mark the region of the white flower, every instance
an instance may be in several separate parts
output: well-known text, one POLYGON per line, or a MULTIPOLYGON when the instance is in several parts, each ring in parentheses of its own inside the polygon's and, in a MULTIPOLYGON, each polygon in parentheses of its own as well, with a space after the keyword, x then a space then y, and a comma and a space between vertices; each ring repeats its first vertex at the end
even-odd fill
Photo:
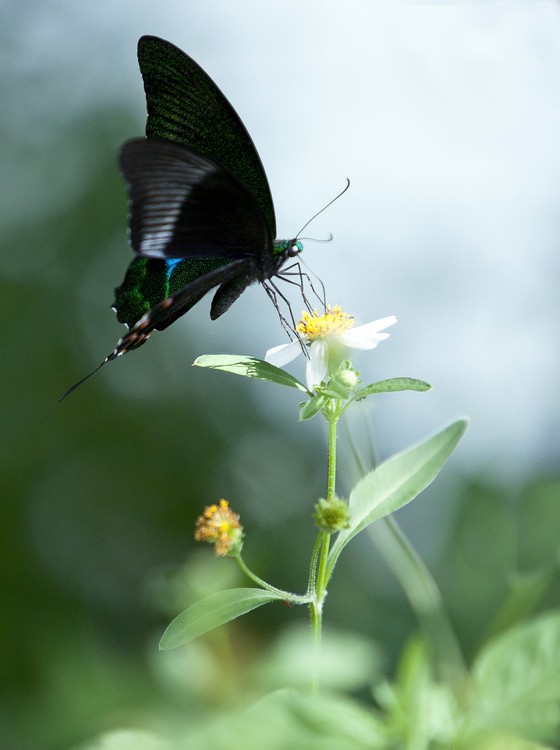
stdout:
MULTIPOLYGON (((302 318, 296 327, 296 331, 307 346, 309 356, 306 367, 306 381, 310 391, 328 377, 329 346, 345 347, 350 349, 367 350, 375 348, 378 343, 388 338, 389 334, 382 331, 397 322, 396 316, 388 316, 352 329, 354 322, 353 317, 342 311, 338 305, 332 308, 328 307, 324 315, 319 315, 316 310, 312 313, 304 312, 302 318)), ((281 368, 296 358, 302 351, 300 339, 270 349, 266 352, 265 360, 281 368)))

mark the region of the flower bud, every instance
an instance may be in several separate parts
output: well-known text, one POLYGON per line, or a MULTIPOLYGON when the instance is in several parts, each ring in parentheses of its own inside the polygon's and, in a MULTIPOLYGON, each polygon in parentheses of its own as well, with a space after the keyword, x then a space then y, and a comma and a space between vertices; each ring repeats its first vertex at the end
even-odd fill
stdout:
POLYGON ((348 505, 346 501, 336 497, 330 500, 322 498, 315 504, 314 515, 314 519, 317 526, 322 530, 332 534, 348 527, 350 522, 350 514, 348 505))
POLYGON ((341 369, 336 373, 335 378, 337 381, 351 391, 355 387, 359 380, 359 374, 355 370, 351 369, 341 369))

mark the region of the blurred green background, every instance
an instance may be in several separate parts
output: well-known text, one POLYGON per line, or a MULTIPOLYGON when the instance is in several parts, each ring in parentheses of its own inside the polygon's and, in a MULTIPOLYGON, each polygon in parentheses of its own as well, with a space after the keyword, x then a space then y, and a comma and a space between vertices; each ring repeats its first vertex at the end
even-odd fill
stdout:
MULTIPOLYGON (((558 606, 557 560, 560 513, 558 418, 558 158, 560 12, 557 4, 466 4, 461 8, 412 4, 388 11, 361 1, 333 10, 320 3, 178 3, 39 3, 10 1, 0 9, 2 212, 1 278, 3 363, 1 431, 2 563, 0 746, 14 750, 64 749, 114 727, 162 725, 175 708, 201 721, 234 695, 257 695, 271 685, 254 666, 266 661, 271 643, 305 612, 278 606, 264 607, 235 624, 225 645, 222 635, 173 655, 157 653, 157 640, 169 618, 208 589, 244 583, 229 560, 214 564, 209 550, 194 550, 193 523, 203 506, 225 495, 241 515, 247 532, 246 559, 254 570, 280 587, 302 590, 314 535, 310 520, 312 504, 325 490, 325 439, 320 424, 297 424, 297 397, 266 385, 189 367, 199 353, 229 351, 260 355, 284 336, 262 289, 251 289, 221 321, 209 322, 207 301, 143 348, 106 367, 61 405, 56 398, 109 354, 121 332, 109 305, 131 257, 126 241, 126 198, 115 160, 119 145, 144 131, 144 97, 135 59, 136 40, 143 32, 167 37, 198 60, 232 100, 256 141, 270 178, 282 234, 290 234, 352 178, 352 190, 308 231, 315 236, 336 235, 331 246, 306 244, 306 260, 325 282, 330 297, 364 321, 394 313, 402 320, 363 368, 365 380, 406 374, 434 382, 433 393, 385 396, 375 414, 365 410, 348 427, 368 458, 372 440, 382 458, 464 412, 473 419, 469 436, 433 487, 398 517, 437 579, 468 659, 486 635, 534 609, 558 606)), ((343 558, 329 592, 327 622, 376 642, 382 669, 390 675, 404 641, 416 626, 406 599, 369 540, 363 539, 343 558)), ((342 450, 339 492, 348 491, 355 477, 352 460, 342 450)))

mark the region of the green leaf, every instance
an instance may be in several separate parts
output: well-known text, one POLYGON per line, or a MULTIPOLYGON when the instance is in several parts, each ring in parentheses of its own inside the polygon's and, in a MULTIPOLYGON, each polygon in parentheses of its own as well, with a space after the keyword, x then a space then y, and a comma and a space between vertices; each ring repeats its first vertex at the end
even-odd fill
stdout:
POLYGON ((180 743, 181 750, 290 750, 386 750, 397 746, 388 738, 381 719, 372 707, 354 699, 323 690, 315 695, 308 690, 282 689, 266 695, 255 702, 247 709, 242 709, 243 703, 239 700, 235 710, 226 711, 222 705, 209 716, 201 715, 201 720, 188 722, 190 733, 180 743))
POLYGON ((364 477, 356 486, 350 495, 349 502, 351 514, 350 527, 339 534, 329 554, 329 573, 331 572, 342 550, 354 536, 375 521, 395 511, 409 502, 431 483, 460 440, 467 427, 467 420, 459 420, 423 442, 389 459, 364 477))
MULTIPOLYGON (((456 748, 460 746, 454 742, 457 726, 460 725, 460 718, 450 685, 435 678, 430 650, 420 638, 414 636, 403 648, 399 662, 396 683, 382 682, 374 687, 374 696, 377 702, 384 710, 387 725, 391 728, 394 737, 405 739, 414 738, 414 742, 397 746, 411 748, 456 748)), ((468 750, 475 750, 475 745, 470 745, 468 750)))
POLYGON ((470 720, 467 726, 473 733, 486 729, 519 732, 528 739, 554 743, 558 740, 558 728, 560 724, 560 612, 552 612, 513 628, 490 642, 483 650, 475 661, 472 672, 473 684, 473 699, 470 709, 470 720))
POLYGON ((294 388, 309 394, 308 389, 299 381, 289 373, 269 363, 259 359, 243 355, 231 355, 227 354, 217 355, 201 355, 193 362, 193 366, 215 369, 265 381, 276 383, 285 386, 294 388))
POLYGON ((238 746, 244 750, 251 748, 276 748, 290 748, 310 750, 383 750, 395 746, 387 737, 387 732, 380 717, 371 706, 365 706, 359 701, 325 690, 313 695, 307 690, 282 689, 267 695, 252 706, 246 715, 255 729, 255 744, 247 742, 238 746))
POLYGON ((219 592, 215 592, 189 607, 176 617, 169 625, 161 638, 160 645, 160 650, 169 650, 189 642, 207 632, 273 600, 284 600, 280 594, 256 588, 236 588, 219 592))
POLYGON ((431 385, 424 381, 405 377, 382 380, 364 387, 357 391, 353 396, 352 401, 359 400, 371 395, 386 392, 393 392, 409 390, 424 392, 431 389, 431 385))
POLYGON ((311 418, 321 411, 327 400, 323 395, 315 395, 302 405, 299 416, 300 421, 305 421, 311 418))

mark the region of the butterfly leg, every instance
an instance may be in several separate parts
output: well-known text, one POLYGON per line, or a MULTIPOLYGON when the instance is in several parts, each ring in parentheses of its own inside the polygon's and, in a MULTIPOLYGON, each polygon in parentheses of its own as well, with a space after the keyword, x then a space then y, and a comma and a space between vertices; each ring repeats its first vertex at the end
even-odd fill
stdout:
POLYGON ((296 337, 300 344, 303 353, 307 358, 308 354, 307 348, 297 332, 297 326, 290 302, 287 298, 275 284, 272 280, 269 280, 263 285, 276 310, 283 328, 287 333, 291 340, 296 337), (278 300, 278 296, 282 299, 289 311, 291 322, 287 320, 280 310, 278 300))
POLYGON ((300 290, 303 301, 309 312, 313 312, 313 307, 305 292, 305 283, 306 281, 313 294, 322 306, 325 311, 327 307, 325 286, 320 278, 316 277, 321 286, 321 296, 316 290, 309 274, 301 269, 301 262, 296 262, 282 271, 279 275, 288 283, 296 285, 300 290), (295 281, 289 278, 290 276, 297 277, 300 281, 295 281))

